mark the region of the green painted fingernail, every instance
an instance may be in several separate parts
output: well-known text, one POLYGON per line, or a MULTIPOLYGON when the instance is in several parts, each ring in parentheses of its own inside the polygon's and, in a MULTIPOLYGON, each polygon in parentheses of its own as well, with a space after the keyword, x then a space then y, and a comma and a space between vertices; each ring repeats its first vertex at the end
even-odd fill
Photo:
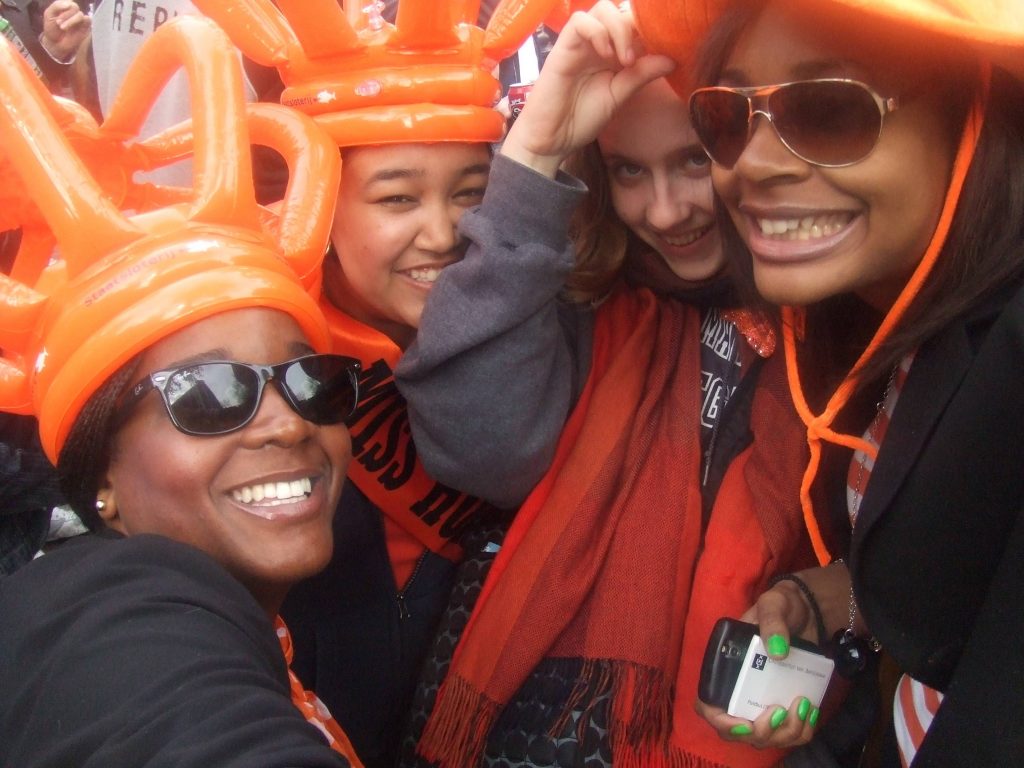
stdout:
POLYGON ((787 715, 787 710, 780 707, 775 710, 772 715, 770 720, 770 724, 773 730, 778 728, 784 721, 787 715))
POLYGON ((782 635, 774 634, 767 639, 766 647, 770 655, 775 656, 786 656, 789 651, 789 645, 787 641, 782 635))
POLYGON ((820 714, 820 709, 816 707, 812 709, 809 719, 809 722, 812 727, 816 725, 820 714))
POLYGON ((730 728, 730 732, 732 735, 741 736, 751 735, 753 731, 751 726, 747 724, 739 724, 730 728))
POLYGON ((803 696, 800 701, 797 708, 797 715, 801 722, 805 722, 809 713, 811 706, 810 700, 803 696))

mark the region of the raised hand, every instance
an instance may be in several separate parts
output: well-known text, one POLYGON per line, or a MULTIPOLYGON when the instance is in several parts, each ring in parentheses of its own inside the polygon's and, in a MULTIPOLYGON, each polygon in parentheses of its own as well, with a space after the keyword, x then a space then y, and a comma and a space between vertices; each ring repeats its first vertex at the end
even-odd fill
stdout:
POLYGON ((55 0, 43 12, 43 31, 39 39, 40 43, 49 54, 58 61, 67 62, 72 57, 91 30, 91 17, 84 13, 74 0, 55 0))
POLYGON ((552 178, 562 161, 575 150, 594 140, 617 108, 644 85, 671 72, 676 64, 666 56, 646 54, 638 37, 631 11, 625 3, 618 6, 608 0, 601 0, 589 12, 574 12, 561 32, 521 113, 506 138, 501 153, 552 178))

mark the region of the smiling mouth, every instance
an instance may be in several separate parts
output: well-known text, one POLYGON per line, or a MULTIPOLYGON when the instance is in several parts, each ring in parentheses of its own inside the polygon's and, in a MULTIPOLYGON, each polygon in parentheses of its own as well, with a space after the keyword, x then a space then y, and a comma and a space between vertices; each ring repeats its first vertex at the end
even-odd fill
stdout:
POLYGON ((235 489, 230 493, 236 502, 247 505, 263 507, 272 507, 295 503, 305 499, 312 494, 313 480, 310 476, 305 478, 289 481, 261 483, 235 489))
POLYGON ((714 222, 701 228, 690 230, 680 235, 670 236, 661 235, 661 239, 670 246, 675 247, 685 247, 700 239, 710 232, 715 227, 714 222))
POLYGON ((415 268, 403 271, 402 273, 417 282, 425 284, 433 284, 440 274, 444 267, 429 267, 427 268, 415 268))
POLYGON ((836 234, 849 224, 853 217, 850 213, 833 213, 825 215, 790 218, 766 218, 756 217, 755 221, 763 236, 771 239, 791 241, 795 240, 804 241, 830 237, 836 234))

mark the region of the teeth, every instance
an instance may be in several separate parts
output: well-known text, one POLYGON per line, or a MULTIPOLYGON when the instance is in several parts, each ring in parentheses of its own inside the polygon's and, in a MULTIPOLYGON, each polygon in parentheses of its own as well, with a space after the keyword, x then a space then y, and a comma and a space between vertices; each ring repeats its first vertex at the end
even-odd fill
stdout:
POLYGON ((830 236, 835 234, 848 224, 851 218, 851 214, 829 214, 822 216, 807 216, 802 218, 780 219, 772 219, 760 218, 756 220, 764 236, 784 240, 806 240, 830 236))
POLYGON ((308 477, 288 482, 265 483, 239 488, 232 491, 232 495, 235 501, 245 504, 265 502, 263 506, 274 506, 291 502, 293 500, 303 498, 311 493, 312 487, 312 479, 308 477))
POLYGON ((408 270, 407 274, 414 280, 421 282, 431 283, 435 282, 442 269, 440 268, 420 268, 408 270))
POLYGON ((713 227, 710 225, 705 227, 687 232, 681 235, 669 237, 667 236, 663 237, 664 241, 671 246, 676 247, 682 247, 694 242, 704 236, 713 227))

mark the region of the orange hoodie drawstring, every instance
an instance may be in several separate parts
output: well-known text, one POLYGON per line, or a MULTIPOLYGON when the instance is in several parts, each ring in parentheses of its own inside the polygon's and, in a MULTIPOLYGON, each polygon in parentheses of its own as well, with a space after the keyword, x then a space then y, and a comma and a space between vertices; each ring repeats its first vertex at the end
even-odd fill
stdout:
POLYGON ((862 451, 874 460, 877 454, 875 447, 860 437, 838 433, 831 429, 832 422, 851 397, 857 385, 860 372, 884 341, 889 337, 928 277, 946 241, 966 178, 970 168, 984 122, 991 78, 991 64, 983 63, 981 74, 981 87, 966 121, 952 170, 951 179, 936 229, 923 257, 862 354, 832 396, 821 414, 816 416, 809 407, 800 381, 796 345, 796 328, 803 323, 803 309, 792 307, 782 307, 783 338, 788 380, 792 398, 798 414, 806 426, 810 458, 801 483, 800 498, 806 527, 819 562, 823 567, 834 559, 824 542, 814 511, 810 491, 820 463, 823 440, 862 451))

